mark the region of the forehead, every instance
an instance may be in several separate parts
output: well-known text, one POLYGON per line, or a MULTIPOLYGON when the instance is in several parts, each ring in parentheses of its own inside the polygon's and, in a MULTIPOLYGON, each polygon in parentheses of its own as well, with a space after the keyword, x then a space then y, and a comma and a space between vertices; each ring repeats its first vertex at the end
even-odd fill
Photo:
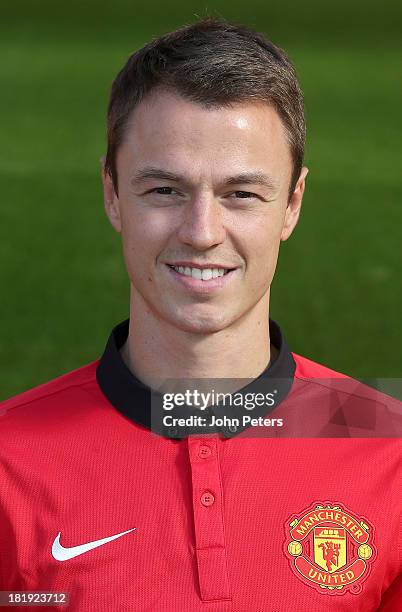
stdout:
POLYGON ((117 156, 124 164, 124 159, 132 156, 134 162, 146 161, 154 163, 169 160, 174 164, 192 163, 193 167, 215 167, 235 165, 255 166, 268 165, 279 173, 289 173, 292 161, 286 131, 278 114, 274 108, 263 102, 237 102, 227 106, 209 108, 188 100, 173 92, 156 90, 137 105, 127 122, 124 139, 117 156))

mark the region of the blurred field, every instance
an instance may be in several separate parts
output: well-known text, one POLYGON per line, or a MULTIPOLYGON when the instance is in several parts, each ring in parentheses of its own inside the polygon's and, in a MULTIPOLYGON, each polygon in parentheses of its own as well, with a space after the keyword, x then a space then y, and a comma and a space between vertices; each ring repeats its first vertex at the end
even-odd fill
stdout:
POLYGON ((0 400, 100 357, 111 327, 128 316, 128 286, 118 238, 109 225, 103 212, 99 159, 105 151, 105 114, 110 83, 130 53, 151 38, 208 13, 255 26, 288 52, 297 67, 306 101, 308 129, 306 164, 310 168, 302 215, 295 235, 283 245, 272 291, 271 316, 281 324, 292 350, 356 377, 400 377, 402 334, 401 316, 402 136, 401 39, 402 7, 401 3, 349 2, 263 2, 202 4, 182 1, 145 7, 123 0, 112 3, 74 0, 62 6, 48 1, 33 4, 27 0, 2 7, 0 30, 0 101, 2 144, 0 155, 1 200, 0 213, 1 232, 0 251, 1 271, 0 400))

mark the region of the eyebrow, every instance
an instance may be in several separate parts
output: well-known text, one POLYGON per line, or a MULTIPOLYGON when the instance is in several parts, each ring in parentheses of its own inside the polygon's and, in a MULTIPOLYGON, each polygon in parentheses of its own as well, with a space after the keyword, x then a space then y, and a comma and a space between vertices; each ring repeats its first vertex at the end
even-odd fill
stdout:
MULTIPOLYGON (((277 184, 269 175, 259 171, 254 172, 245 172, 232 176, 228 177, 221 182, 226 185, 245 184, 254 184, 263 186, 273 191, 279 188, 277 184)), ((189 183, 183 176, 155 167, 150 166, 142 169, 137 172, 130 181, 132 185, 144 181, 151 179, 156 179, 174 181, 174 182, 189 183)))
POLYGON ((278 187, 276 183, 270 176, 265 174, 262 172, 245 172, 228 178, 223 182, 228 185, 239 184, 255 184, 260 185, 266 187, 271 190, 276 190, 278 187))

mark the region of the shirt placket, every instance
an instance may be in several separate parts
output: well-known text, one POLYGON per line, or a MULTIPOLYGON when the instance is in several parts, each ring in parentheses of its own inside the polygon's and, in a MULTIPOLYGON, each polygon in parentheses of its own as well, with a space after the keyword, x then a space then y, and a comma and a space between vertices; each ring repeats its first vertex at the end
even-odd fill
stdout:
POLYGON ((230 586, 228 572, 224 522, 224 513, 223 492, 218 449, 219 440, 215 437, 204 437, 188 436, 188 447, 192 478, 193 508, 196 544, 195 548, 197 559, 200 594, 203 601, 231 600, 230 586))

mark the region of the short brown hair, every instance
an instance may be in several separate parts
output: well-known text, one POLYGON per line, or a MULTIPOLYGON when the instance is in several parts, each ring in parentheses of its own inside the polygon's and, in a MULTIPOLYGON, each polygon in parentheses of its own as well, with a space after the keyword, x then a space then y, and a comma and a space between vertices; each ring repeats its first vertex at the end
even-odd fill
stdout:
POLYGON ((247 26, 230 23, 221 18, 206 17, 194 23, 180 28, 153 40, 131 55, 112 84, 107 117, 107 152, 105 162, 105 170, 112 179, 115 191, 118 196, 118 180, 116 166, 116 155, 119 147, 122 143, 127 122, 135 106, 152 90, 158 87, 175 91, 184 98, 209 108, 227 106, 235 102, 264 101, 275 108, 285 127, 293 163, 293 169, 289 192, 289 200, 294 190, 303 164, 305 141, 305 126, 303 97, 294 67, 285 52, 271 42, 262 34, 247 26))

